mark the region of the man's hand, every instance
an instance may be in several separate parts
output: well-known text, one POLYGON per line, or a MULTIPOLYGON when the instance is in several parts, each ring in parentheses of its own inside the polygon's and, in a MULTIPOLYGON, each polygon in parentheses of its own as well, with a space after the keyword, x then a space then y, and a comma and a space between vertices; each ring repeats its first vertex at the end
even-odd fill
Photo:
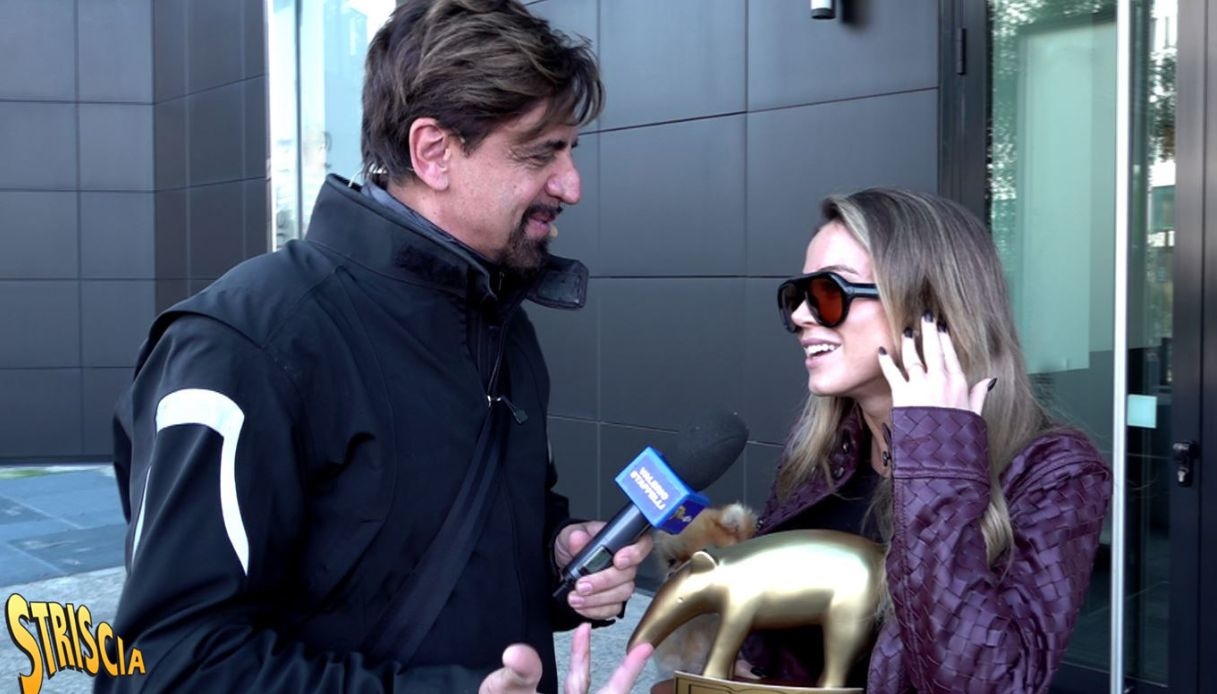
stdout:
MULTIPOLYGON (((516 643, 505 650, 502 659, 503 667, 489 675, 481 684, 478 694, 536 694, 536 687, 541 678, 542 668, 539 656, 531 647, 516 643)), ((576 629, 572 639, 569 669, 564 688, 565 694, 587 694, 590 690, 590 625, 585 623, 576 629)), ((640 644, 631 651, 615 671, 610 680, 597 694, 629 694, 653 649, 649 644, 640 644)))
MULTIPOLYGON (((632 595, 637 568, 653 548, 650 534, 646 534, 635 544, 622 548, 614 555, 612 566, 599 572, 580 578, 568 598, 569 605, 579 614, 589 619, 601 620, 614 618, 619 615, 625 602, 632 595)), ((555 564, 564 568, 605 524, 601 520, 569 525, 560 532, 554 546, 555 564)))

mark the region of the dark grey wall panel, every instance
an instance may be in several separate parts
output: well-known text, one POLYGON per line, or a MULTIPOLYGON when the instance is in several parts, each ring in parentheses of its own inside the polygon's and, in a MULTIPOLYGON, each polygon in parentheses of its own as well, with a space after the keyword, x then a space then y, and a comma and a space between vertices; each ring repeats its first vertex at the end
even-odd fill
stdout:
POLYGON ((189 284, 187 279, 157 279, 155 283, 155 312, 159 314, 189 296, 189 284))
POLYGON ((81 277, 91 279, 151 279, 155 276, 154 193, 82 193, 80 198, 81 212, 81 277))
POLYGON ((154 108, 155 186, 158 190, 186 187, 188 181, 187 176, 187 98, 181 97, 156 104, 154 108))
POLYGON ((577 205, 563 207, 563 211, 555 223, 559 230, 559 236, 551 243, 551 252, 562 256, 575 258, 585 263, 593 275, 599 274, 599 264, 600 166, 599 150, 600 144, 600 135, 580 135, 578 147, 574 150, 574 160, 581 179, 582 199, 577 205))
POLYGON ((599 349, 598 318, 600 302, 598 295, 598 281, 592 283, 587 306, 578 311, 557 310, 529 304, 528 314, 536 329, 549 370, 551 385, 550 413, 559 416, 593 419, 598 418, 599 384, 599 349))
POLYGON ((242 116, 244 128, 243 178, 267 178, 269 169, 268 131, 269 125, 267 110, 267 78, 261 77, 243 82, 243 109, 242 116))
POLYGON ((0 458, 20 458, 80 455, 81 445, 81 369, 17 370, 2 369, 0 373, 0 458))
POLYGON ((0 325, 20 335, 20 339, 0 339, 0 364, 10 369, 78 367, 80 363, 80 322, 79 281, 0 281, 0 325))
POLYGON ((187 0, 154 0, 153 11, 153 81, 155 101, 161 101, 181 96, 186 93, 186 28, 187 0))
POLYGON ((116 101, 150 103, 152 99, 152 0, 93 0, 78 3, 79 81, 79 99, 87 101, 116 101))
POLYGON ((242 179, 245 169, 242 147, 242 133, 245 129, 244 114, 244 83, 237 83, 187 96, 189 144, 189 181, 192 186, 242 179))
POLYGON ((247 78, 264 75, 267 71, 267 49, 265 15, 266 2, 243 0, 244 16, 243 32, 244 40, 243 52, 244 66, 243 76, 247 78))
POLYGON ((188 192, 185 190, 162 191, 155 194, 155 266, 157 279, 185 279, 188 275, 188 192))
POLYGON ((820 222, 819 203, 826 194, 877 186, 903 187, 933 192, 937 190, 937 90, 926 91, 748 114, 748 270, 751 275, 789 276, 798 272, 811 231, 820 222))
POLYGON ((187 59, 187 88, 189 92, 196 92, 241 80, 244 73, 243 65, 245 0, 188 0, 186 15, 187 59))
POLYGON ((0 188, 74 190, 77 185, 77 136, 75 104, 0 102, 0 173, 0 188))
POLYGON ((597 422, 555 417, 549 417, 548 430, 551 449, 558 475, 558 482, 554 490, 570 499, 572 517, 592 519, 600 518, 599 499, 599 463, 598 426, 597 422))
POLYGON ((113 416, 117 398, 131 381, 132 368, 85 368, 83 373, 83 449, 86 455, 113 455, 113 416))
POLYGON ((784 330, 779 320, 775 297, 778 279, 747 279, 744 331, 744 404, 741 413, 749 424, 753 440, 777 444, 784 443, 791 424, 797 417, 807 393, 807 374, 803 360, 803 353, 794 336, 784 330))
POLYGON ((83 190, 123 190, 150 191, 154 189, 153 118, 152 105, 116 104, 79 104, 80 128, 80 185, 83 190))
MULTIPOLYGON (((3 49, 3 57, 0 61, 0 99, 47 99, 73 101, 76 94, 74 0, 39 0, 35 2, 0 2, 0 45, 3 49)), ((0 124, 5 121, 0 113, 0 124)))
POLYGON ((270 228, 270 187, 268 179, 251 179, 243 182, 244 228, 244 257, 252 257, 271 251, 270 228))
POLYGON ((748 2, 748 110, 756 110, 936 87, 938 83, 938 0, 901 0, 897 2, 842 2, 835 21, 811 20, 807 0, 762 0, 748 2))
POLYGON ((605 232, 600 241, 599 271, 606 275, 630 276, 735 275, 744 273, 745 171, 745 116, 732 116, 602 133, 600 221, 605 232))
POLYGON ((613 0, 600 3, 599 53, 609 98, 599 127, 611 128, 743 111, 745 106, 745 4, 736 0, 613 0))
POLYGON ((743 335, 739 329, 744 319, 744 279, 604 279, 596 287, 601 296, 601 416, 604 421, 675 429, 694 414, 715 406, 738 410, 742 400, 743 335))
POLYGON ((243 183, 237 182, 190 188, 189 193, 189 277, 194 278, 216 279, 244 258, 244 236, 243 183))
POLYGON ((759 514, 762 510, 773 483, 783 447, 749 442, 745 452, 745 483, 743 496, 741 500, 759 514))
POLYGON ((0 260, 0 277, 12 279, 75 279, 78 272, 77 200, 75 193, 59 192, 0 192, 0 260))
POLYGON ((139 347, 155 314, 155 284, 149 280, 131 281, 82 281, 82 339, 83 365, 87 367, 134 367, 139 347))

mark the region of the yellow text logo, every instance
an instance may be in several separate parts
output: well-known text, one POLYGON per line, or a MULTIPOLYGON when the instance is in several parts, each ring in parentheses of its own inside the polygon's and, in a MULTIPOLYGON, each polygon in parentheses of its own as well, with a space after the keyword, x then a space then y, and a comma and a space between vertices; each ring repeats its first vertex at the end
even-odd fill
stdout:
POLYGON ((38 694, 45 679, 50 679, 63 670, 74 670, 94 677, 103 671, 112 677, 146 673, 142 652, 134 647, 126 652, 122 638, 117 636, 109 623, 103 621, 93 625, 91 612, 87 606, 44 602, 31 602, 15 592, 7 599, 5 611, 7 627, 12 641, 30 659, 30 673, 17 676, 22 694, 38 694))

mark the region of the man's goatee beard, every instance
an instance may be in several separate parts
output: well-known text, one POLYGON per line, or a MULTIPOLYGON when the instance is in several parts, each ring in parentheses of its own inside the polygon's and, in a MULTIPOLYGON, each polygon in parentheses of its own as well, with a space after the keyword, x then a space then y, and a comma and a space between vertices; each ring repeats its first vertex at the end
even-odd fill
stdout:
POLYGON ((527 220, 514 230, 509 240, 508 248, 503 261, 504 267, 521 275, 528 276, 539 270, 549 252, 550 239, 548 237, 534 241, 528 238, 525 230, 527 220))

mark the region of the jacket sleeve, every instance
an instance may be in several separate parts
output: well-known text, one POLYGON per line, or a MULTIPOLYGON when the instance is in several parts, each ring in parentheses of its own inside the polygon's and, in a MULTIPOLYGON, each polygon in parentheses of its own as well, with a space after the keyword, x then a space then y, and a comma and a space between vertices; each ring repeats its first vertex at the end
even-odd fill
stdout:
POLYGON ((902 659, 915 688, 922 692, 1044 692, 1060 662, 1087 587, 1110 492, 1109 474, 1095 449, 1079 436, 1061 434, 1040 437, 1023 452, 1029 472, 1015 480, 1006 491, 1014 538, 1008 555, 989 568, 980 522, 989 500, 985 420, 967 411, 918 407, 892 410, 893 535, 887 562, 888 584, 903 648, 902 659))
POLYGON ((278 609, 292 590, 306 512, 308 437, 301 400, 286 372, 260 348, 223 324, 198 316, 187 316, 174 321, 143 360, 132 387, 119 406, 115 465, 130 477, 124 506, 130 513, 126 547, 128 572, 114 628, 127 644, 141 650, 147 674, 97 681, 97 691, 390 691, 435 692, 475 691, 485 674, 456 667, 405 669, 392 662, 371 667, 359 653, 316 653, 276 632, 278 609))

